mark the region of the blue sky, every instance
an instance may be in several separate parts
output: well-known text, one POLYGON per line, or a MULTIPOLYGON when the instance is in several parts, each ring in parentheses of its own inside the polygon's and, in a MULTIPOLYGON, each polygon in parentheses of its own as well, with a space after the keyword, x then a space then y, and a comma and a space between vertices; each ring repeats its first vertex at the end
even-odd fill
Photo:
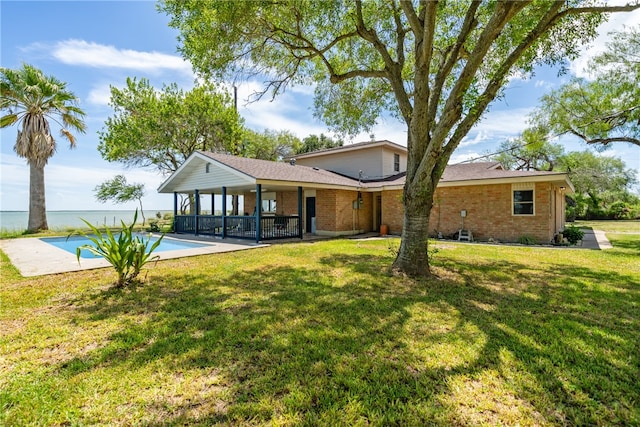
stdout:
MULTIPOLYGON (((187 89, 193 86, 194 76, 189 65, 177 52, 177 32, 168 27, 168 17, 157 12, 153 1, 49 1, 43 2, 2 0, 0 4, 0 64, 4 67, 19 68, 23 62, 31 64, 67 83, 69 89, 79 97, 81 106, 87 113, 88 133, 79 135, 77 148, 70 150, 65 139, 58 138, 58 150, 45 169, 47 208, 51 210, 134 209, 137 204, 119 205, 103 204, 95 201, 94 187, 120 173, 124 173, 130 182, 145 183, 146 195, 143 201, 145 210, 172 210, 173 196, 157 194, 156 190, 164 178, 153 170, 125 169, 118 164, 105 162, 97 151, 98 134, 113 111, 109 106, 109 85, 123 87, 127 77, 147 77, 156 88, 174 82, 187 89)), ((452 163, 494 151, 506 139, 517 136, 527 125, 525 120, 542 94, 566 81, 567 76, 558 77, 555 69, 539 69, 534 77, 526 80, 516 79, 509 84, 503 99, 495 103, 484 119, 470 132, 452 158, 452 163)), ((301 138, 311 134, 328 133, 326 126, 314 119, 311 111, 312 89, 308 87, 295 87, 273 101, 266 100, 248 105, 241 101, 261 85, 258 80, 239 85, 240 112, 248 126, 254 129, 290 130, 301 138)), ((29 172, 25 160, 16 156, 13 150, 17 129, 13 126, 0 131, 0 210, 28 210, 29 172)), ((587 59, 603 49, 607 31, 625 26, 640 25, 640 11, 632 14, 620 14, 611 19, 600 31, 601 35, 570 68, 574 73, 582 75, 587 59)), ((389 121, 380 123, 374 131, 376 139, 387 139, 405 145, 406 134, 401 124, 389 121)), ((603 155, 622 157, 630 168, 640 171, 640 148, 629 145, 618 145, 603 155)), ((569 138, 563 138, 566 151, 587 149, 584 144, 569 138)), ((359 135, 350 142, 369 140, 369 135, 359 135)))

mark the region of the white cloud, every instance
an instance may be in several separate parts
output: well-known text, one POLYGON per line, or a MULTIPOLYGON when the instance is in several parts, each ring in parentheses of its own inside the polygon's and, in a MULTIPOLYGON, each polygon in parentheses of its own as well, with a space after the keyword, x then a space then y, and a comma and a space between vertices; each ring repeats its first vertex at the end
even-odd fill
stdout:
POLYGON ((472 128, 472 132, 483 132, 490 137, 496 134, 503 136, 514 136, 520 134, 528 125, 528 116, 533 111, 534 107, 528 107, 524 108, 514 108, 497 111, 490 111, 472 128))
POLYGON ((110 88, 110 84, 100 84, 102 85, 95 86, 88 92, 87 102, 94 105, 105 106, 109 103, 111 95, 110 88))
MULTIPOLYGON (((588 66, 589 61, 593 58, 606 50, 606 45, 611 39, 610 32, 615 31, 621 31, 626 27, 635 27, 640 25, 640 10, 627 13, 617 13, 611 14, 608 21, 600 25, 598 29, 598 35, 595 40, 582 48, 582 55, 570 64, 570 71, 578 77, 587 78, 593 78, 588 66)), ((620 0, 608 2, 612 4, 626 4, 627 0, 620 0)))
POLYGON ((147 52, 128 49, 120 49, 110 45, 104 45, 83 40, 72 39, 55 43, 52 47, 39 44, 30 45, 32 49, 40 50, 47 49, 53 57, 65 64, 85 66, 99 68, 113 68, 144 71, 149 72, 157 72, 162 70, 171 71, 176 71, 188 74, 193 74, 191 65, 180 56, 167 54, 159 52, 147 52))
POLYGON ((455 152, 451 157, 448 164, 453 165, 451 164, 456 164, 475 159, 481 156, 482 155, 476 152, 471 152, 459 153, 455 152))

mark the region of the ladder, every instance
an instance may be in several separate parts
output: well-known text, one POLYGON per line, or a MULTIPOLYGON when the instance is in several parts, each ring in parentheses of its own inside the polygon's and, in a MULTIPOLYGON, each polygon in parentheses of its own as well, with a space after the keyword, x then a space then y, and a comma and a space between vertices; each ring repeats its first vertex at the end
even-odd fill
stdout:
POLYGON ((458 233, 458 241, 462 241, 465 240, 470 242, 474 241, 473 240, 472 232, 469 230, 460 229, 458 233))

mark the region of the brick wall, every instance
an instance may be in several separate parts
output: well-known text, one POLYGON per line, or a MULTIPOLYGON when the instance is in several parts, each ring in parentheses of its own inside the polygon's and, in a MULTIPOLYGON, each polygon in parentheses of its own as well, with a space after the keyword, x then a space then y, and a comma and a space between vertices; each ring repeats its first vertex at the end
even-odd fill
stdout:
POLYGON ((362 206, 358 209, 353 209, 353 202, 357 200, 358 194, 356 191, 341 190, 329 190, 319 189, 316 193, 316 229, 318 233, 335 234, 349 234, 354 232, 368 232, 373 230, 373 194, 369 193, 361 193, 362 199, 362 206))
POLYGON ((250 215, 255 211, 256 201, 256 194, 254 193, 244 193, 244 211, 238 213, 241 215, 247 214, 250 215))
POLYGON ((298 194, 297 189, 296 191, 276 192, 276 210, 277 214, 282 215, 298 215, 298 194))
MULTIPOLYGON (((467 210, 467 215, 464 221, 464 228, 472 231, 475 239, 484 240, 491 238, 501 241, 516 241, 523 236, 530 236, 542 243, 550 241, 555 233, 552 206, 552 189, 550 183, 536 183, 534 188, 535 200, 535 214, 531 216, 512 216, 512 184, 476 186, 444 187, 438 188, 434 196, 434 204, 430 217, 429 228, 435 236, 437 230, 446 236, 451 236, 462 227, 461 210, 467 210)), ((388 225, 391 234, 400 234, 402 229, 403 208, 401 198, 401 191, 382 192, 382 223, 388 225)))
MULTIPOLYGON (((298 215, 298 195, 297 190, 293 191, 276 192, 276 213, 279 215, 298 215)), ((254 213, 256 198, 254 193, 244 193, 244 210, 241 214, 247 213, 250 214, 254 213)))
POLYGON ((403 190, 394 190, 392 191, 383 191, 381 195, 382 200, 381 224, 386 224, 389 229, 389 234, 399 235, 402 233, 403 221, 403 214, 404 212, 402 198, 403 190))
POLYGON ((537 183, 534 188, 535 200, 535 215, 527 216, 523 215, 517 216, 512 215, 512 184, 478 186, 446 187, 437 189, 434 199, 434 205, 430 218, 430 229, 441 231, 445 236, 455 233, 462 225, 461 210, 467 210, 467 215, 464 220, 464 228, 471 230, 475 239, 486 240, 491 238, 503 241, 517 241, 519 237, 526 236, 533 237, 541 243, 545 243, 551 240, 553 236, 551 221, 550 200, 549 190, 550 184, 546 183, 537 183))

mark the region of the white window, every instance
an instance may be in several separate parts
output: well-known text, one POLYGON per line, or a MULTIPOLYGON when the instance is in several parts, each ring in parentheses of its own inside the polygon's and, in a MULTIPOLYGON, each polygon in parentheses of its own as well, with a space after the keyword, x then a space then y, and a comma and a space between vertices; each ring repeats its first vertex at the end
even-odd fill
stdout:
POLYGON ((524 216, 531 215, 535 215, 535 193, 533 184, 512 184, 512 214, 524 216))
POLYGON ((400 158, 399 154, 394 154, 394 172, 399 172, 400 170, 400 158))
POLYGON ((267 213, 275 213, 276 211, 276 200, 262 200, 262 212, 267 213))

